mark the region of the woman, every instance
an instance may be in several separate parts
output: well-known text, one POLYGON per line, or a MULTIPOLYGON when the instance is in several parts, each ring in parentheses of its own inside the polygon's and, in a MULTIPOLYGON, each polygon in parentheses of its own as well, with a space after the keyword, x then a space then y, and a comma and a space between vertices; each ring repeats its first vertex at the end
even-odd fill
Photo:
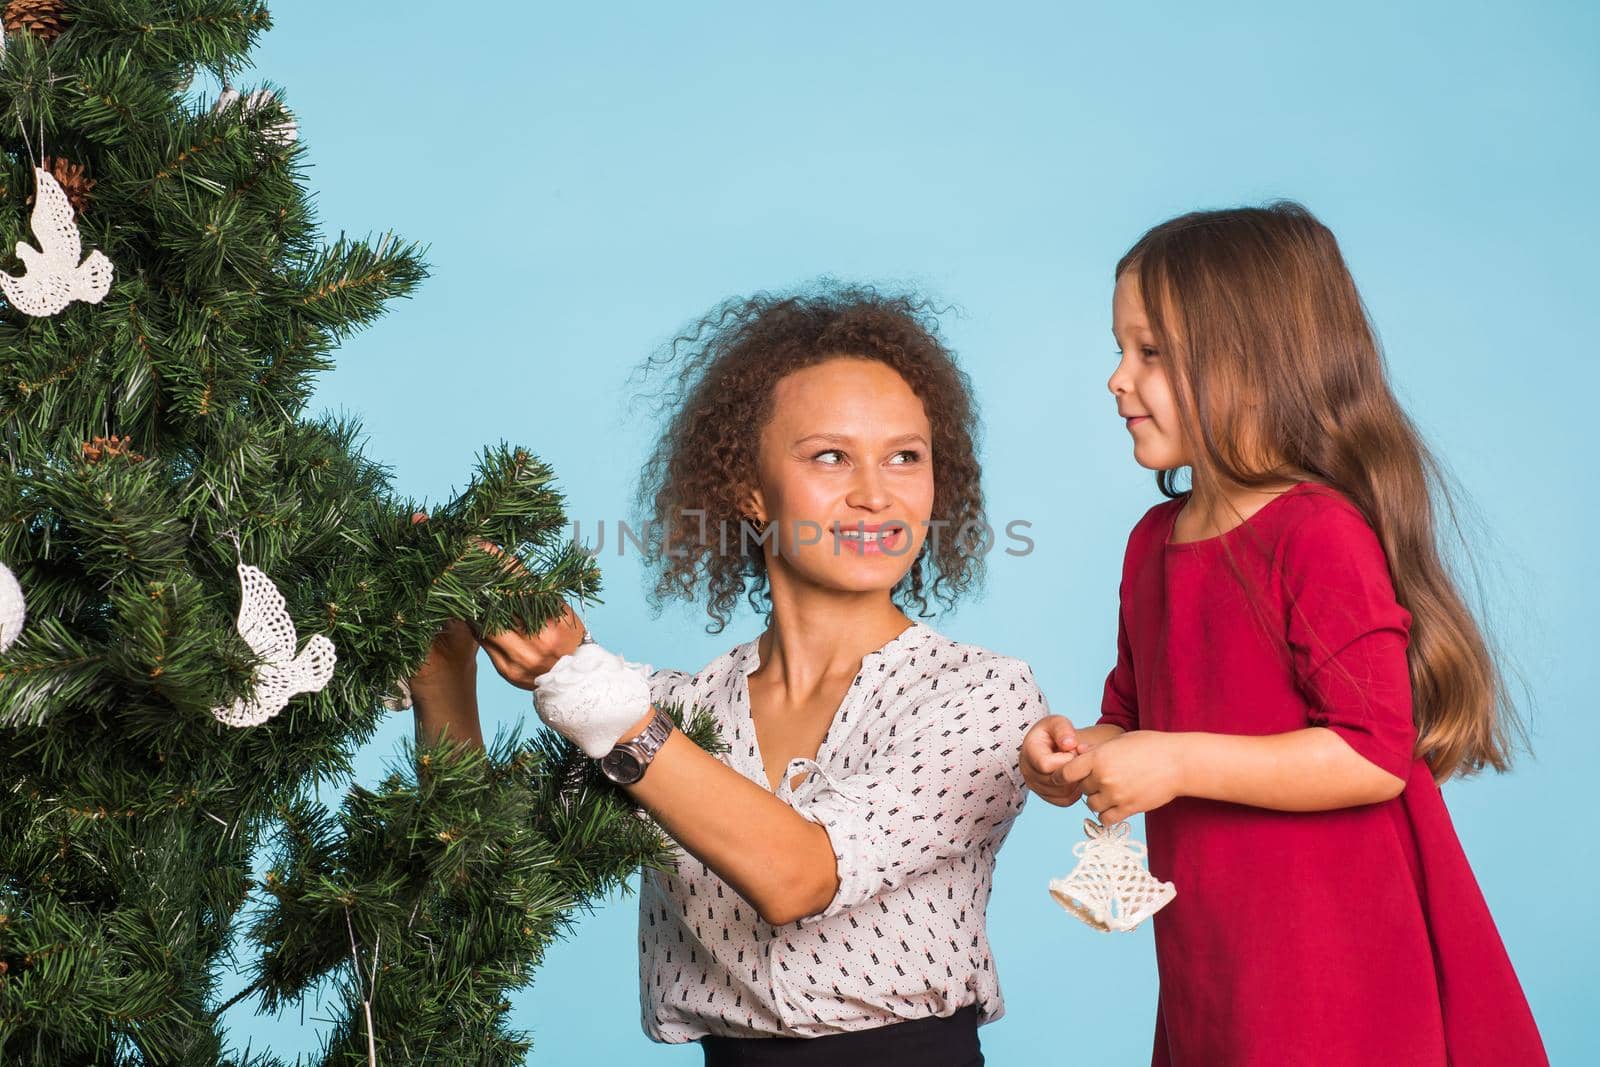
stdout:
MULTIPOLYGON (((950 640, 904 613, 909 605, 926 615, 929 597, 951 602, 981 579, 983 512, 969 388, 922 303, 863 290, 832 289, 785 298, 762 296, 721 306, 671 349, 679 364, 672 416, 646 469, 639 494, 662 534, 654 599, 703 596, 717 633, 742 594, 768 615, 768 628, 695 673, 655 672, 651 699, 709 709, 731 749, 716 758, 672 731, 656 748, 654 709, 616 734, 617 742, 648 740, 627 750, 625 786, 681 847, 675 873, 645 873, 640 891, 641 997, 645 1031, 660 1042, 702 1041, 707 1064, 982 1064, 976 1028, 1004 1011, 984 924, 995 856, 1025 798, 1016 755, 1023 733, 1048 710, 1025 662, 950 640)), ((444 634, 412 687, 421 731, 480 740, 472 682, 473 644, 463 625, 444 634)), ((570 613, 533 637, 509 633, 483 642, 499 673, 525 689, 579 643, 583 628, 570 613)))

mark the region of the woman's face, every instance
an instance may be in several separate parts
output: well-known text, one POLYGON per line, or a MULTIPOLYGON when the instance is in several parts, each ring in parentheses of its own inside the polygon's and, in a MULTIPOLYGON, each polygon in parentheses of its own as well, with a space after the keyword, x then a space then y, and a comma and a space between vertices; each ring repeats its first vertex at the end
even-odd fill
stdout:
POLYGON ((749 507, 755 519, 770 524, 765 552, 771 577, 787 571, 800 581, 838 591, 861 592, 892 589, 916 561, 928 532, 934 497, 934 480, 931 427, 922 402, 898 372, 876 360, 837 357, 787 375, 774 386, 773 413, 759 438, 758 485, 751 493, 749 507))

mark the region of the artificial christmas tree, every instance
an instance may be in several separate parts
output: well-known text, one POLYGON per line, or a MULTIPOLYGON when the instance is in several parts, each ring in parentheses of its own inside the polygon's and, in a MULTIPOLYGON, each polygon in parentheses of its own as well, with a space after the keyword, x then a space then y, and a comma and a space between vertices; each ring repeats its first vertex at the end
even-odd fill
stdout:
MULTIPOLYGON (((551 472, 524 448, 488 448, 468 488, 419 525, 345 422, 307 417, 306 404, 337 343, 423 280, 417 250, 394 239, 321 241, 311 215, 299 145, 274 94, 215 109, 187 89, 196 68, 231 77, 269 21, 263 5, 245 0, 18 0, 6 7, 7 42, 0 74, 0 264, 18 298, 0 306, 0 560, 14 577, 0 677, 0 1062, 26 1064, 270 1064, 270 1053, 237 1054, 218 1018, 235 1001, 276 1009, 322 986, 343 991, 323 1063, 518 1063, 528 1044, 506 1021, 505 992, 524 984, 574 911, 667 854, 662 836, 568 743, 548 733, 502 739, 488 752, 422 740, 378 786, 352 789, 336 814, 315 801, 315 787, 347 777, 353 750, 371 736, 397 681, 416 669, 446 619, 470 618, 485 632, 544 624, 573 592, 598 588, 594 563, 561 536, 566 524, 551 472), (260 950, 249 980, 232 979, 228 958, 240 933, 260 950), (68 181, 94 204, 86 216, 70 207, 68 181), (482 543, 502 546, 525 565, 511 568, 482 543), (55 216, 33 217, 49 192, 55 216)), ((690 736, 714 744, 698 718, 690 736)))

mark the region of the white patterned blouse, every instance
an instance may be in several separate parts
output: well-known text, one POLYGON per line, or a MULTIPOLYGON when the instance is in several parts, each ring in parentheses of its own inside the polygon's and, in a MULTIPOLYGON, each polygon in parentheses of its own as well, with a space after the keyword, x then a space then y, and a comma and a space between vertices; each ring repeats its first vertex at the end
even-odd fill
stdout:
MULTIPOLYGON (((814 1037, 952 1013, 975 1002, 981 1023, 998 1019, 1005 1010, 986 933, 985 920, 995 857, 1026 797, 1016 757, 1023 734, 1049 710, 1027 663, 948 638, 916 622, 880 649, 866 655, 813 760, 791 760, 775 795, 827 830, 836 856, 840 888, 826 910, 779 928, 767 923, 715 873, 679 847, 675 874, 648 872, 642 877, 639 912, 641 1005, 644 1030, 655 1041, 680 1044, 710 1035, 814 1037), (793 790, 790 781, 803 770, 811 773, 793 790)), ((719 758, 764 789, 768 787, 751 717, 746 677, 760 666, 756 639, 719 656, 696 675, 664 670, 651 675, 655 703, 697 704, 714 714, 730 750, 719 758)))

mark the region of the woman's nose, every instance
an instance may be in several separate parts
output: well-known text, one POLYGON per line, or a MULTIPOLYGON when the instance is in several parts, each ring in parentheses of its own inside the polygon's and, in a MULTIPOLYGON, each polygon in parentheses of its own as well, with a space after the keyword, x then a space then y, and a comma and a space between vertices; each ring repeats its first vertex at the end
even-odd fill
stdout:
POLYGON ((890 497, 880 472, 871 467, 863 467, 853 480, 845 503, 851 507, 858 507, 873 511, 881 510, 890 504, 890 497))

